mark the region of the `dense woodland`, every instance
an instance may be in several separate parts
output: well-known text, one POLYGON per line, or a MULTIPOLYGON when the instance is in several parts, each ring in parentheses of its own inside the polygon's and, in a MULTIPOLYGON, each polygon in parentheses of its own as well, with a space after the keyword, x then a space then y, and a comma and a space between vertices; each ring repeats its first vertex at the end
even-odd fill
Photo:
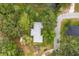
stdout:
MULTIPOLYGON (((54 31, 54 29, 56 21, 56 15, 55 11, 52 6, 52 4, 0 4, 0 55, 13 55, 11 56, 18 55, 26 55, 27 51, 24 50, 25 46, 24 48, 24 45, 21 45, 19 41, 21 36, 22 37, 24 38, 27 49, 31 51, 29 52, 32 52, 32 48, 33 44, 39 44, 37 43, 33 43, 33 40, 31 36, 30 35, 30 30, 33 26, 33 22, 39 22, 39 21, 43 23, 44 28, 42 30, 42 34, 44 38, 44 42, 40 45, 39 43, 40 46, 44 46, 48 45, 52 47, 51 48, 53 47, 54 31), (30 49, 27 48, 29 47, 30 49)), ((28 54, 30 55, 33 53, 28 54)))
MULTIPOLYGON (((53 48, 53 43, 55 35, 54 28, 55 30, 56 24, 56 19, 57 17, 61 12, 62 11, 67 7, 70 5, 68 4, 57 4, 55 7, 51 4, 0 4, 0 55, 9 56, 16 56, 31 55, 35 55, 33 54, 34 52, 33 46, 34 47, 36 45, 40 47, 40 55, 43 51, 44 53, 44 48, 53 48), (43 35, 43 43, 39 44, 41 43, 33 43, 33 39, 31 35, 30 37, 30 31, 33 26, 34 22, 42 22, 43 24, 44 29, 43 27, 42 32, 41 34, 43 35), (22 38, 26 41, 25 42, 24 41, 25 45, 21 45, 20 41, 19 43, 21 37, 24 37, 22 38)), ((58 54, 57 52, 56 55, 58 54)), ((54 55, 53 53, 52 55, 54 55)))

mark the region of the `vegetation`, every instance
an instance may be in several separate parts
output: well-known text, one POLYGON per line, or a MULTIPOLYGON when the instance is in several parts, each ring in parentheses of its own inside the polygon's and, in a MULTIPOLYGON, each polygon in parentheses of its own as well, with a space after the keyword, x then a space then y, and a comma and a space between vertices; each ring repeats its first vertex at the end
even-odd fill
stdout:
MULTIPOLYGON (((56 21, 57 15, 59 15, 61 13, 60 9, 64 10, 64 7, 68 7, 70 5, 68 4, 58 4, 55 9, 52 6, 52 4, 0 4, 0 55, 6 55, 11 56, 12 54, 12 56, 16 55, 20 56, 19 55, 23 56, 21 55, 34 55, 35 50, 34 47, 37 46, 40 48, 40 53, 39 55, 45 51, 45 50, 53 48, 53 42, 55 34, 54 31, 56 25, 56 21), (43 43, 34 43, 33 40, 32 36, 30 34, 31 30, 30 32, 31 28, 33 28, 34 22, 42 22, 43 24, 43 26, 42 33, 41 33, 43 37, 43 43), (20 41, 20 40, 21 36, 25 42, 22 42, 25 44, 21 44, 20 41)), ((63 31, 64 33, 64 30, 63 31)))
POLYGON ((67 10, 70 9, 70 3, 61 3, 63 4, 59 4, 57 9, 58 9, 57 13, 58 17, 61 13, 65 13, 69 11, 67 10))
POLYGON ((53 55, 57 55, 68 56, 78 56, 79 54, 79 37, 78 36, 74 36, 68 35, 66 33, 67 28, 68 30, 68 26, 72 25, 79 26, 79 20, 77 19, 64 19, 62 23, 61 30, 61 35, 60 48, 58 49, 53 52, 53 55))
POLYGON ((34 49, 32 48, 36 45, 39 46, 41 48, 40 51, 45 51, 41 49, 45 47, 52 48, 53 48, 54 31, 54 29, 56 21, 56 16, 57 16, 55 12, 53 11, 55 11, 51 6, 51 4, 0 4, 0 34, 1 32, 0 37, 1 37, 0 40, 1 44, 0 42, 0 51, 1 51, 0 55, 10 55, 8 56, 13 55, 11 56, 18 55, 25 55, 24 53, 24 49, 22 44, 21 46, 19 41, 22 36, 25 41, 26 46, 25 44, 25 46, 29 47, 30 52, 26 55, 33 55, 33 53, 32 53, 34 49), (30 35, 30 30, 33 26, 34 21, 35 22, 39 22, 39 21, 43 23, 43 27, 45 28, 42 29, 42 33, 44 40, 44 42, 42 43, 33 43, 33 40, 31 36, 30 35))
POLYGON ((75 6, 75 11, 78 12, 79 12, 79 3, 76 3, 75 6))

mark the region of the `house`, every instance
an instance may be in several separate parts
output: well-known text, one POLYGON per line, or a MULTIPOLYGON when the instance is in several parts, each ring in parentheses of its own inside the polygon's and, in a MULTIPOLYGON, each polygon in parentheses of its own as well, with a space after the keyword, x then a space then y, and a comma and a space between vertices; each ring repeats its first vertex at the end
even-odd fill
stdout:
POLYGON ((34 22, 34 27, 35 28, 31 29, 31 36, 33 36, 33 42, 43 42, 43 37, 41 35, 41 30, 43 27, 42 23, 40 22, 34 22))

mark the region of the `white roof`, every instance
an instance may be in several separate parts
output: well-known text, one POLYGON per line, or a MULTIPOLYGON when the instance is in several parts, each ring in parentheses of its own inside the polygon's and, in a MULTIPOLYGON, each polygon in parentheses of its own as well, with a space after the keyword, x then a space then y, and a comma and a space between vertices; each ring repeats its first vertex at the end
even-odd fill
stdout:
POLYGON ((40 22, 34 22, 34 28, 40 29, 43 28, 42 23, 40 22))
POLYGON ((42 23, 40 22, 34 22, 34 27, 35 28, 31 29, 31 36, 33 36, 33 42, 43 42, 43 37, 41 35, 41 28, 43 28, 42 23))
POLYGON ((33 42, 43 42, 43 37, 41 36, 37 37, 34 37, 33 42))

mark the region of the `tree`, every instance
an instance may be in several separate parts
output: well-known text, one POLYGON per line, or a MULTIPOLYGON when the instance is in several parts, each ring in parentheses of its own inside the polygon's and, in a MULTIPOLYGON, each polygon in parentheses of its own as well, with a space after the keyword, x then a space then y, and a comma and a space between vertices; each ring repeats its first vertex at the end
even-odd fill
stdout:
POLYGON ((52 47, 54 36, 54 29, 56 22, 56 17, 57 15, 55 13, 53 8, 48 4, 0 4, 0 25, 1 23, 0 28, 0 32, 4 34, 2 35, 5 37, 3 37, 5 41, 7 42, 6 40, 8 39, 10 46, 8 46, 6 45, 7 43, 5 45, 5 47, 12 47, 14 45, 16 46, 12 49, 15 49, 15 51, 12 51, 14 50, 7 52, 9 56, 10 55, 9 53, 11 52, 15 54, 11 54, 14 55, 18 55, 20 54, 18 53, 22 53, 23 56, 23 52, 24 52, 26 56, 27 51, 26 51, 25 47, 27 47, 27 50, 31 50, 29 49, 29 45, 21 45, 19 41, 20 39, 20 37, 25 36, 26 44, 30 44, 29 43, 33 44, 32 39, 32 37, 30 35, 30 30, 33 26, 34 21, 35 22, 40 22, 38 21, 42 22, 44 27, 42 31, 42 34, 44 38, 44 43, 41 45, 49 47, 47 45, 51 46, 52 49, 52 47), (22 50, 21 52, 17 52, 18 54, 14 53, 18 50, 18 48, 22 49, 22 50), (29 40, 30 38, 30 42, 29 40))

